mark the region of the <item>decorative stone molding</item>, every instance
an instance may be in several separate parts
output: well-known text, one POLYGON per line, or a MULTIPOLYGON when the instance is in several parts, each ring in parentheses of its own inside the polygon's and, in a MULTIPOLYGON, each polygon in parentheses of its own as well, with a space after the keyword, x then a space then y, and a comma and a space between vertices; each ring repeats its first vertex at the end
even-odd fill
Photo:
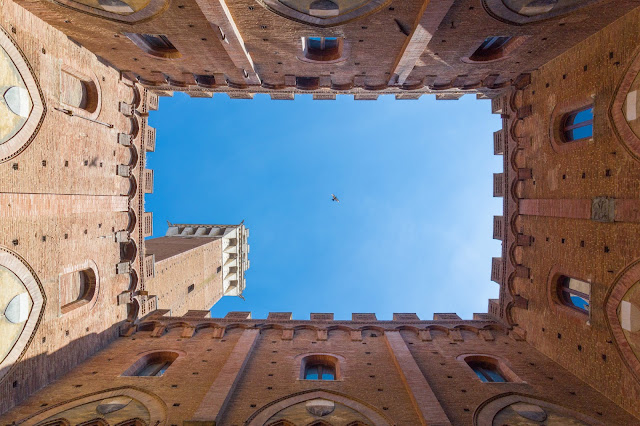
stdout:
POLYGON ((111 12, 86 5, 74 0, 53 0, 53 2, 66 8, 70 8, 86 14, 97 16, 107 20, 124 22, 127 23, 133 23, 144 20, 148 20, 154 16, 163 12, 169 7, 169 0, 150 0, 146 7, 127 15, 111 12))
POLYGON ((573 410, 542 400, 518 393, 510 392, 494 396, 488 399, 480 405, 474 414, 473 421, 473 426, 491 425, 498 414, 504 409, 515 404, 527 404, 530 410, 523 411, 519 410, 520 420, 527 423, 527 420, 534 420, 537 424, 540 417, 526 417, 521 414, 527 411, 532 412, 540 412, 540 410, 546 409, 565 416, 565 420, 573 420, 577 419, 585 424, 596 426, 604 426, 604 424, 594 418, 573 410), (534 411, 535 406, 539 408, 534 411))
POLYGON ((274 401, 259 409, 248 418, 247 426, 262 426, 276 413, 296 404, 317 399, 321 399, 344 405, 356 411, 364 416, 377 426, 390 426, 394 423, 375 408, 348 396, 334 392, 325 390, 311 390, 293 394, 283 398, 274 401))
POLYGON ((614 222, 615 218, 615 199, 607 197, 597 197, 593 199, 592 206, 591 219, 598 222, 614 222))
POLYGON ((0 144, 0 163, 5 162, 17 156, 26 149, 29 144, 33 141, 41 126, 46 114, 46 107, 42 91, 31 66, 19 48, 4 29, 0 26, 0 46, 7 54, 20 75, 29 94, 32 105, 28 117, 20 129, 4 143, 0 144))
POLYGON ((149 424, 165 424, 167 408, 165 403, 161 399, 155 395, 141 390, 128 387, 122 387, 120 388, 114 388, 103 391, 82 396, 55 405, 41 410, 34 415, 21 419, 18 423, 26 425, 35 425, 58 414, 85 404, 97 401, 125 396, 136 400, 146 407, 150 415, 150 420, 149 424))
POLYGON ((43 287, 35 273, 28 263, 11 250, 0 247, 0 265, 14 275, 17 280, 23 285, 26 290, 31 301, 31 308, 18 337, 13 345, 6 354, 1 354, 0 363, 0 381, 12 368, 19 359, 23 356, 30 344, 43 316, 46 303, 46 298, 43 287))
POLYGON ((339 14, 336 16, 314 16, 294 9, 277 0, 255 0, 268 10, 289 19, 299 22, 318 27, 329 27, 346 24, 348 22, 367 16, 380 10, 391 2, 391 0, 369 0, 359 7, 353 9, 345 13, 339 14))
POLYGON ((503 0, 482 0, 483 6, 489 15, 500 21, 514 25, 524 25, 541 21, 555 18, 566 15, 586 6, 596 3, 602 0, 584 0, 572 7, 565 8, 561 8, 537 15, 529 16, 515 12, 506 6, 503 0))

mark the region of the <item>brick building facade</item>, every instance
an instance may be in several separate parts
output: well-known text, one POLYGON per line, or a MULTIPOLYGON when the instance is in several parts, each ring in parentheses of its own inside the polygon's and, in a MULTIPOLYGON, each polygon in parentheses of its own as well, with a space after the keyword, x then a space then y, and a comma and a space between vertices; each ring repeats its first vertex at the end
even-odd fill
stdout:
POLYGON ((640 245, 633 237, 640 227, 640 126, 638 118, 640 4, 635 0, 368 0, 189 0, 172 2, 161 0, 0 0, 0 230, 0 334, 0 421, 7 424, 236 425, 592 424, 623 425, 640 423, 640 245), (153 171, 146 169, 145 154, 155 149, 155 130, 147 125, 148 113, 158 107, 158 97, 174 91, 207 97, 218 91, 240 99, 267 92, 274 99, 293 99, 297 93, 312 94, 317 100, 348 94, 365 101, 387 93, 406 100, 433 93, 439 99, 456 99, 467 93, 491 99, 492 113, 501 114, 504 127, 494 135, 494 152, 504 158, 504 169, 494 174, 494 195, 504 197, 504 215, 495 217, 493 237, 502 241, 502 253, 492 259, 492 279, 500 285, 499 299, 489 301, 489 311, 464 322, 454 314, 435 314, 432 322, 410 314, 394 314, 394 321, 378 321, 373 314, 354 314, 351 321, 334 320, 332 314, 312 314, 310 321, 294 321, 286 312, 253 321, 248 313, 232 313, 221 319, 208 319, 208 309, 224 295, 242 295, 248 260, 244 225, 174 225, 165 237, 144 241, 152 232, 152 215, 144 210, 144 196, 153 190, 153 171))

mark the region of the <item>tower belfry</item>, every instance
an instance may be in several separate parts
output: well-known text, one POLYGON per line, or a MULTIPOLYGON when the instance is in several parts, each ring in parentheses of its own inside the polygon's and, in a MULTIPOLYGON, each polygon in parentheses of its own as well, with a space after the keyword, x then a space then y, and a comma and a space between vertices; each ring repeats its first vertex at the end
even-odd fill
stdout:
POLYGON ((250 231, 242 223, 237 225, 189 224, 171 224, 164 237, 146 240, 146 254, 154 256, 154 276, 148 281, 147 288, 150 294, 158 297, 157 308, 170 310, 172 315, 180 315, 189 310, 208 310, 223 296, 241 296, 246 284, 245 272, 249 267, 248 253, 249 247, 247 241, 250 231))

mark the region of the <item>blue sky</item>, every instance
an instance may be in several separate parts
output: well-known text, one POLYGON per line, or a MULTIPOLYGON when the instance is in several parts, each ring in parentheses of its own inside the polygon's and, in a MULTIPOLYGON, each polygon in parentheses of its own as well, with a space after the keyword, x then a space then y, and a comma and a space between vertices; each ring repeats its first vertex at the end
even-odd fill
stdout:
POLYGON ((380 320, 391 319, 393 312, 415 312, 423 319, 431 319, 434 312, 454 312, 469 320, 474 312, 487 312, 488 299, 498 297, 498 285, 490 281, 491 257, 500 256, 500 242, 492 239, 492 216, 502 214, 502 199, 492 197, 492 175, 502 170, 502 156, 494 156, 492 133, 500 128, 500 117, 490 114, 490 102, 468 95, 457 101, 436 101, 434 96, 423 96, 418 100, 396 100, 391 96, 382 96, 376 101, 354 101, 352 96, 340 96, 334 101, 313 101, 309 95, 297 96, 295 101, 272 101, 267 95, 258 95, 252 100, 232 100, 222 93, 205 100, 177 93, 171 98, 161 98, 159 111, 151 113, 150 124, 157 129, 156 152, 148 154, 148 167, 154 169, 154 193, 146 196, 146 210, 154 212, 154 237, 165 235, 167 219, 175 223, 239 223, 242 219, 250 230, 250 268, 247 273, 246 301, 226 296, 212 308, 212 317, 223 317, 228 311, 249 310, 255 318, 266 318, 268 312, 293 312, 294 319, 308 319, 309 312, 335 312, 335 319, 350 319, 352 312, 374 312, 380 320), (340 204, 331 202, 331 192, 340 197, 340 204))

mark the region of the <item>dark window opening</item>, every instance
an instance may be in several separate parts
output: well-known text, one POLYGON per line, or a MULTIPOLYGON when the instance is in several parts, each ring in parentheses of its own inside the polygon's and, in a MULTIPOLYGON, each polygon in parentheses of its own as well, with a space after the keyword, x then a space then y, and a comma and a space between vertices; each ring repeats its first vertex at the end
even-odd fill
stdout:
POLYGON ((571 112, 564 117, 562 121, 562 133, 564 142, 569 142, 593 137, 593 105, 590 105, 579 110, 571 112))
POLYGON ((188 286, 188 293, 191 293, 194 289, 195 288, 195 284, 192 284, 188 286))

